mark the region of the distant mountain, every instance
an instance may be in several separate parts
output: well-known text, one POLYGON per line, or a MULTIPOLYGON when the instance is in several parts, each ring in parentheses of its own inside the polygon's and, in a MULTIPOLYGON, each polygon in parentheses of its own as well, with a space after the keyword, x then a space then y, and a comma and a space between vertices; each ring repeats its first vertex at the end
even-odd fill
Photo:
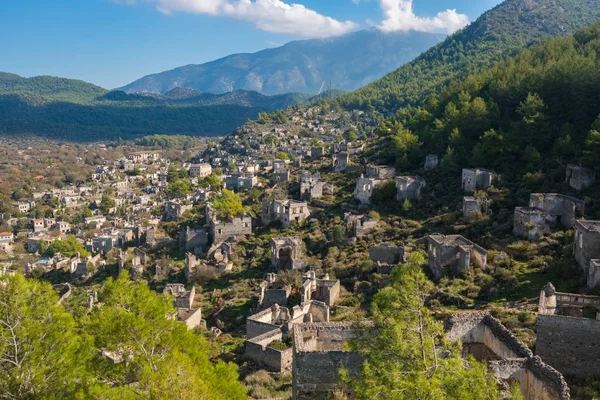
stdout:
MULTIPOLYGON (((204 136, 226 135, 249 119, 255 119, 260 112, 271 112, 318 99, 310 95, 297 93, 268 96, 252 91, 238 91, 217 95, 184 88, 176 88, 164 94, 128 94, 122 91, 110 91, 82 81, 45 76, 41 77, 25 78, 12 74, 0 73, 0 134, 10 135, 31 134, 85 141, 110 139, 159 133, 168 134, 186 134, 204 136)), ((331 97, 340 96, 339 92, 322 94, 331 97)))
POLYGON ((431 94, 440 91, 452 81, 459 80, 469 74, 492 66, 497 62, 513 55, 523 48, 552 37, 572 35, 578 30, 591 24, 600 18, 600 6, 598 0, 507 0, 484 14, 476 21, 397 70, 353 93, 342 96, 341 100, 347 107, 363 107, 367 105, 386 108, 392 111, 400 107, 417 105, 431 94))
POLYGON ((291 42, 278 48, 268 49, 252 54, 236 54, 205 64, 184 66, 176 69, 144 77, 122 88, 126 93, 167 93, 175 88, 180 87, 218 94, 240 90, 254 91, 269 95, 297 92, 316 94, 331 81, 333 88, 348 91, 354 90, 382 77, 387 73, 412 60, 421 53, 443 40, 445 35, 417 32, 402 32, 384 33, 377 29, 369 29, 327 39, 315 39, 291 42))

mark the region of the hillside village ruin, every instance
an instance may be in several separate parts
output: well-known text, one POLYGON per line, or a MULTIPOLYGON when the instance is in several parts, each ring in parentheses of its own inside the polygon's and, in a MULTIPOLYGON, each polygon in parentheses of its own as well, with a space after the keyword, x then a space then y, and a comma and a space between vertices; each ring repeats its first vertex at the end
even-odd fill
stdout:
MULTIPOLYGON (((292 399, 324 399, 336 390, 346 390, 338 381, 337 371, 344 367, 352 374, 360 374, 361 355, 346 350, 345 344, 361 326, 370 326, 367 320, 338 320, 350 308, 352 293, 370 297, 414 251, 426 254, 426 272, 434 282, 458 280, 467 275, 498 270, 511 261, 504 248, 470 236, 468 228, 456 231, 417 227, 408 238, 400 233, 411 225, 399 218, 392 223, 383 221, 372 204, 386 185, 394 186, 391 201, 400 209, 420 206, 441 193, 436 178, 441 156, 425 155, 419 170, 413 175, 364 157, 365 141, 343 142, 340 138, 349 128, 361 129, 369 139, 375 123, 359 112, 349 114, 350 121, 340 125, 327 115, 318 123, 308 116, 321 111, 308 109, 293 122, 312 135, 302 135, 296 131, 250 125, 181 165, 192 190, 182 197, 169 191, 171 161, 154 152, 135 153, 97 165, 85 185, 51 189, 14 203, 15 214, 1 216, 14 230, 0 233, 0 252, 11 256, 19 243, 31 257, 23 271, 27 275, 65 271, 70 283, 80 285, 107 271, 112 261, 134 279, 155 281, 157 290, 170 298, 176 311, 173 318, 214 338, 234 333, 243 339, 243 361, 276 374, 291 374, 292 399), (360 246, 368 274, 377 276, 379 287, 363 277, 351 287, 344 284, 345 275, 325 273, 322 261, 332 257, 316 250, 324 240, 316 234, 326 227, 337 235, 327 239, 338 252, 351 252, 360 246), (252 287, 241 296, 244 309, 235 316, 235 325, 223 322, 222 315, 238 293, 218 287, 206 292, 202 287, 221 277, 245 273, 252 269, 261 271, 248 280, 252 287), (60 218, 28 216, 37 203, 56 199, 57 211, 90 206, 91 214, 79 223, 60 218), (225 189, 244 195, 244 211, 236 215, 219 215, 210 202, 225 189), (44 255, 45 248, 73 236, 90 255, 44 255), (211 187, 202 180, 217 174, 222 187, 211 187), (178 259, 154 256, 160 249, 171 249, 178 259), (212 303, 215 309, 205 310, 199 305, 212 303), (264 238, 259 246, 251 247, 257 237, 264 238), (255 259, 264 263, 247 267, 255 259), (280 159, 282 151, 292 159, 280 159), (113 202, 106 206, 106 194, 113 202)), ((597 365, 600 300, 594 296, 556 292, 551 283, 541 289, 536 315, 535 352, 530 349, 496 318, 485 312, 456 312, 444 321, 448 340, 462 343, 463 355, 486 362, 504 390, 516 382, 526 400, 565 400, 571 398, 566 378, 599 378, 597 365), (593 310, 594 318, 585 317, 593 310)), ((600 221, 586 220, 586 200, 577 194, 596 184, 595 172, 578 165, 567 165, 565 173, 565 193, 527 193, 529 200, 515 205, 508 223, 513 234, 528 243, 544 242, 552 233, 573 231, 572 259, 590 291, 600 284, 600 221)), ((458 203, 446 211, 466 226, 494 216, 494 190, 504 185, 504 178, 486 168, 467 168, 454 176, 458 203)), ((2 274, 15 273, 0 263, 2 274)))

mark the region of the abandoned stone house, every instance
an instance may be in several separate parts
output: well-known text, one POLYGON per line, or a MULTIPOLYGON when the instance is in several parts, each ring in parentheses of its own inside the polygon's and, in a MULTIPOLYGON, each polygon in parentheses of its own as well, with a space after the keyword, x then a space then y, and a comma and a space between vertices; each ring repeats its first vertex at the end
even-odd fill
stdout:
POLYGON ((394 167, 369 165, 366 168, 365 176, 368 178, 383 180, 388 179, 392 179, 395 177, 396 171, 394 167))
POLYGON ((454 275, 459 274, 467 270, 472 263, 480 268, 485 267, 487 262, 487 251, 476 244, 460 235, 447 235, 435 234, 427 237, 428 247, 428 264, 431 272, 435 279, 439 279, 446 275, 454 275))
POLYGON ((344 219, 344 223, 347 229, 349 230, 352 237, 360 238, 373 232, 378 224, 378 220, 375 218, 368 215, 356 215, 349 213, 345 213, 344 219))
POLYGON ((405 262, 405 247, 392 246, 387 243, 383 243, 378 246, 374 246, 369 249, 369 259, 377 264, 377 272, 383 274, 390 274, 392 269, 397 265, 405 262))
POLYGON ((274 174, 288 171, 288 166, 286 161, 284 160, 273 160, 272 165, 272 171, 274 174))
POLYGON ((357 182, 356 187, 354 191, 354 198, 362 204, 367 205, 371 203, 371 199, 374 189, 384 181, 372 178, 368 178, 361 175, 357 182))
POLYGON ((494 172, 490 170, 479 168, 474 168, 470 169, 462 169, 462 188, 465 193, 473 193, 478 190, 484 190, 496 183, 498 179, 498 175, 494 172))
POLYGON ((317 400, 329 398, 334 391, 347 389, 340 384, 338 374, 339 370, 345 368, 351 376, 356 377, 359 373, 364 358, 358 353, 345 350, 344 344, 355 336, 356 324, 349 322, 339 322, 335 323, 321 322, 296 324, 293 328, 292 393, 292 400, 317 400))
POLYGON ((169 201, 165 203, 165 217, 167 221, 174 221, 182 217, 185 212, 192 210, 193 206, 192 204, 186 204, 179 200, 172 200, 174 201, 169 201))
POLYGON ((574 255, 576 260, 582 269, 587 273, 588 279, 587 284, 590 289, 595 288, 600 281, 600 270, 598 269, 600 262, 600 221, 577 220, 574 225, 575 232, 574 239, 574 255))
POLYGON ((259 297, 259 309, 264 309, 269 308, 276 304, 280 306, 286 306, 289 297, 291 293, 292 287, 277 281, 277 275, 273 273, 268 273, 265 280, 260 284, 258 293, 259 297))
POLYGON ((464 357, 473 356, 476 360, 487 363, 489 370, 493 372, 503 388, 507 391, 511 384, 516 382, 525 400, 570 400, 570 390, 562 374, 551 366, 550 360, 536 356, 515 336, 497 320, 490 315, 485 313, 461 312, 446 319, 444 328, 450 341, 461 341, 464 357))
POLYGON ((271 241, 271 263, 273 267, 280 269, 299 269, 305 267, 306 263, 304 251, 304 244, 301 237, 283 237, 279 238, 273 238, 271 241))
POLYGON ((581 165, 568 164, 566 172, 566 181, 572 189, 579 191, 588 188, 593 185, 596 177, 596 172, 592 169, 580 166, 581 165))
POLYGON ((221 220, 215 217, 210 218, 209 227, 209 238, 211 243, 221 242, 231 237, 239 237, 253 234, 252 233, 252 216, 244 214, 240 217, 230 217, 224 220, 221 220))
POLYGON ((289 182, 290 178, 290 174, 289 170, 285 170, 285 171, 278 172, 274 172, 272 175, 271 182, 274 184, 289 182))
POLYGON ((323 322, 329 321, 329 307, 323 303, 314 300, 294 307, 291 311, 287 308, 275 304, 271 307, 251 316, 246 319, 246 357, 270 371, 275 372, 283 372, 291 368, 293 353, 291 348, 280 350, 268 346, 275 341, 283 342, 289 337, 295 324, 314 321, 323 322))
POLYGON ((554 286, 549 283, 541 290, 536 327, 536 354, 567 377, 578 379, 600 379, 600 365, 598 361, 600 354, 600 347, 598 343, 600 339, 600 297, 556 292, 554 286))
POLYGON ((180 232, 179 242, 180 248, 187 252, 191 252, 197 255, 201 255, 207 246, 209 241, 208 234, 204 229, 198 228, 190 228, 189 226, 180 232))
POLYGON ((340 280, 330 280, 328 274, 322 279, 317 279, 315 271, 308 271, 303 277, 303 285, 301 292, 302 303, 307 303, 312 300, 316 300, 324 303, 331 308, 337 300, 340 294, 340 280))
POLYGON ((349 154, 346 152, 342 152, 335 154, 333 157, 333 170, 336 172, 342 172, 348 169, 349 163, 349 154))
POLYGON ((192 164, 189 169, 189 172, 190 176, 197 176, 201 178, 211 175, 212 171, 212 167, 210 164, 206 163, 203 163, 199 164, 192 164))
POLYGON ((312 146, 311 149, 310 155, 313 160, 322 158, 325 154, 325 148, 322 146, 312 146))
POLYGON ((233 270, 233 262, 231 261, 233 254, 238 242, 237 238, 231 237, 221 242, 215 243, 210 247, 207 253, 207 260, 213 265, 221 272, 233 270))
POLYGON ((585 205, 583 201, 577 199, 566 195, 550 193, 535 193, 530 195, 529 207, 518 207, 515 209, 514 224, 514 231, 515 235, 526 238, 530 240, 537 240, 542 236, 550 232, 551 226, 559 224, 567 228, 571 228, 575 223, 577 216, 583 215, 585 205))
POLYGON ((233 173, 235 174, 225 175, 223 178, 225 188, 230 190, 237 191, 248 190, 254 188, 258 183, 258 178, 254 175, 238 173, 233 173))
POLYGON ((197 256, 193 254, 188 252, 186 255, 184 272, 185 276, 186 282, 191 282, 195 275, 198 270, 202 268, 203 264, 197 256))
POLYGON ((187 290, 183 284, 175 283, 170 283, 165 286, 163 293, 168 294, 173 297, 173 303, 175 308, 185 308, 190 309, 193 305, 195 297, 195 287, 192 286, 192 290, 187 290))
POLYGON ((484 215, 488 213, 488 202, 487 198, 477 198, 470 196, 464 196, 462 204, 462 214, 465 219, 470 219, 475 218, 480 215, 484 215))
POLYGON ((180 321, 184 322, 189 329, 192 329, 201 324, 201 308, 194 309, 193 307, 195 296, 195 287, 188 291, 183 284, 167 284, 163 292, 172 296, 174 306, 177 310, 176 318, 180 321))
POLYGON ((294 200, 274 200, 270 202, 262 202, 262 220, 263 224, 267 225, 278 220, 282 225, 284 227, 289 227, 294 222, 299 223, 307 219, 310 215, 307 203, 294 200))
POLYGON ((426 158, 424 168, 426 170, 430 170, 437 169, 439 165, 439 156, 435 154, 430 154, 432 155, 427 155, 426 158))
POLYGON ((322 197, 325 195, 334 195, 334 185, 330 183, 321 180, 319 172, 313 175, 306 171, 301 175, 300 188, 300 193, 302 198, 311 199, 317 199, 322 197))
POLYGON ((395 178, 397 189, 397 200, 402 201, 407 200, 412 201, 416 201, 420 200, 421 196, 422 189, 426 187, 426 183, 423 179, 416 177, 404 176, 400 176, 395 178))

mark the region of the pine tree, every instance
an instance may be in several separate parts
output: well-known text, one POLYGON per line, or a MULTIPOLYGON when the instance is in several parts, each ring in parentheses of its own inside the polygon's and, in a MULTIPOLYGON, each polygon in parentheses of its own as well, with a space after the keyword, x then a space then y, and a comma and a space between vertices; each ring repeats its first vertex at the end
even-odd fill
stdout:
POLYGON ((407 263, 394 269, 389 286, 378 293, 372 303, 374 327, 362 330, 350 344, 351 350, 357 351, 364 356, 360 378, 352 378, 343 370, 341 374, 342 380, 352 387, 356 399, 408 400, 416 399, 502 399, 500 392, 493 377, 488 374, 486 366, 471 359, 467 360, 462 359, 459 346, 445 342, 442 324, 433 318, 425 303, 433 285, 421 270, 425 259, 421 252, 412 253, 407 263))

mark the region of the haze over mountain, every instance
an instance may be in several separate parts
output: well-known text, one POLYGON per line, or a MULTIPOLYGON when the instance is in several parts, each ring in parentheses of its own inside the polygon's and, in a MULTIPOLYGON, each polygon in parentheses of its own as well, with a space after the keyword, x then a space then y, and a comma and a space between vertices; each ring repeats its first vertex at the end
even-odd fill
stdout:
POLYGON ((438 45, 425 52, 411 62, 404 65, 395 71, 359 90, 342 97, 341 101, 348 107, 362 107, 368 104, 393 110, 405 106, 417 105, 433 93, 439 92, 451 81, 463 78, 470 74, 492 66, 497 62, 515 54, 523 48, 557 36, 568 36, 598 20, 600 16, 600 8, 598 0, 507 0, 484 14, 470 25, 452 35, 438 45))
POLYGON ((251 90, 270 95, 294 92, 317 94, 324 84, 331 82, 333 88, 348 91, 356 90, 417 57, 421 53, 444 39, 445 35, 413 31, 384 33, 378 29, 369 29, 331 38, 294 41, 277 48, 268 49, 252 54, 235 54, 205 64, 184 66, 173 70, 146 76, 120 89, 130 93, 165 93, 176 87, 183 87, 217 94, 239 90, 251 90))

